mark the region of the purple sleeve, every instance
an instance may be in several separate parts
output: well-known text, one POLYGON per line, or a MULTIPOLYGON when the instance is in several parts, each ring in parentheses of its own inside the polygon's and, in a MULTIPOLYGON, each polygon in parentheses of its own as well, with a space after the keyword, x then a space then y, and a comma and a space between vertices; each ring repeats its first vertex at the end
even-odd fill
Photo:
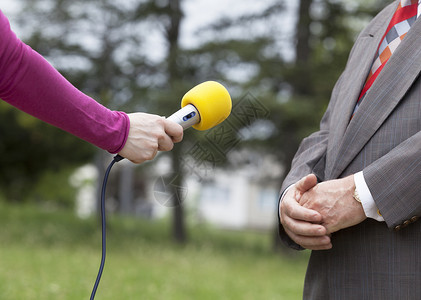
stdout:
POLYGON ((8 20, 0 10, 0 98, 21 110, 112 153, 118 153, 123 147, 127 139, 130 125, 128 116, 124 112, 112 111, 103 106, 74 87, 40 55, 18 39, 11 30, 8 20))

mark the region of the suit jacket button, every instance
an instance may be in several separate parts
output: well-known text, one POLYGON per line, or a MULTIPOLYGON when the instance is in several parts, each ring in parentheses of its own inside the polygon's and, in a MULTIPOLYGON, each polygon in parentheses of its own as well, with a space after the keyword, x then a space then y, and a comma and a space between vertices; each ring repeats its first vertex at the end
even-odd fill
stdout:
POLYGON ((399 231, 402 227, 402 225, 398 225, 394 227, 394 231, 399 231))
POLYGON ((414 216, 409 220, 413 223, 415 222, 420 218, 418 216, 414 216))
POLYGON ((411 225, 411 221, 409 220, 405 220, 407 221, 404 221, 402 225, 403 225, 402 228, 405 227, 407 227, 410 223, 411 225))

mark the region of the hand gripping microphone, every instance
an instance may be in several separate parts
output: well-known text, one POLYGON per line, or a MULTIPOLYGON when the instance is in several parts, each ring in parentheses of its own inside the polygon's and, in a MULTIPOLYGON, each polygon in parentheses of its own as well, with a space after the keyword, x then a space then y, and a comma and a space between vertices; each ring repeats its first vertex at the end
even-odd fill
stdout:
POLYGON ((229 116, 232 107, 231 98, 224 86, 217 82, 213 81, 207 81, 196 86, 187 92, 182 99, 181 104, 182 108, 167 118, 181 125, 184 130, 192 126, 198 130, 207 130, 217 125, 223 121, 229 116))
MULTIPOLYGON (((187 92, 182 99, 181 104, 182 108, 167 118, 181 125, 184 130, 192 126, 194 128, 198 130, 207 130, 217 125, 223 121, 229 116, 232 107, 231 98, 224 86, 214 81, 207 81, 196 86, 187 92)), ((101 278, 105 263, 106 247, 105 193, 106 185, 111 168, 117 162, 123 159, 120 155, 116 155, 108 167, 105 173, 101 193, 101 216, 102 238, 102 256, 100 265, 96 280, 91 295, 90 300, 94 300, 99 283, 101 278)))

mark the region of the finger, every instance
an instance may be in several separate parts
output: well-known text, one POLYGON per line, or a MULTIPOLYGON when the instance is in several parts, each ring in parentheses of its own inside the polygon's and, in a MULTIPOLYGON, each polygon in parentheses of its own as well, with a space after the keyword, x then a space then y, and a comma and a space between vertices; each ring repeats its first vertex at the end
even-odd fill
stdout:
POLYGON ((296 234, 296 235, 314 237, 318 237, 327 235, 327 231, 325 227, 319 224, 315 224, 308 222, 294 219, 287 217, 286 216, 283 220, 283 226, 290 231, 296 234))
POLYGON ((163 136, 158 139, 158 150, 161 151, 169 151, 173 149, 174 145, 173 141, 172 141, 171 137, 165 134, 163 134, 163 136))
POLYGON ((331 249, 332 245, 330 237, 326 235, 318 237, 314 237, 304 236, 298 235, 286 229, 284 230, 293 241, 301 246, 306 249, 315 250, 324 250, 331 249))
POLYGON ((296 183, 296 189, 303 193, 314 187, 316 184, 317 186, 317 178, 314 174, 310 174, 304 177, 296 183))
POLYGON ((325 250, 330 249, 332 248, 332 244, 330 239, 328 236, 318 237, 311 237, 295 235, 292 233, 288 233, 287 231, 287 233, 293 241, 301 246, 306 249, 315 250, 325 250))
POLYGON ((281 215, 285 214, 287 216, 293 219, 305 221, 313 223, 320 223, 322 220, 322 215, 318 212, 314 210, 302 206, 294 199, 289 197, 285 197, 281 204, 281 215))
POLYGON ((146 161, 153 160, 157 154, 158 152, 157 146, 156 146, 154 147, 153 147, 148 150, 146 150, 146 149, 136 155, 133 156, 133 161, 137 163, 141 163, 146 161))
POLYGON ((165 119, 164 124, 164 129, 167 135, 171 137, 173 142, 176 143, 180 142, 183 138, 183 127, 180 125, 172 121, 165 119))
POLYGON ((320 200, 314 192, 313 191, 315 190, 310 190, 303 194, 298 201, 298 202, 302 207, 318 211, 320 211, 320 204, 318 201, 320 200))
POLYGON ((144 162, 149 160, 153 160, 157 154, 157 149, 153 150, 149 150, 143 151, 140 153, 135 153, 127 155, 121 155, 124 157, 129 160, 133 163, 138 164, 140 164, 144 162))

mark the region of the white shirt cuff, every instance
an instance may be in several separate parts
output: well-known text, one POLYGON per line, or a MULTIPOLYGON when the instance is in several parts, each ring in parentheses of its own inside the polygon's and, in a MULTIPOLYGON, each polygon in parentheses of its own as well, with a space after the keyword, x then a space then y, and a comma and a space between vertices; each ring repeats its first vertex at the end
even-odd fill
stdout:
POLYGON ((371 218, 376 220, 380 222, 384 221, 384 218, 378 213, 378 209, 373 198, 371 193, 367 185, 363 175, 362 171, 355 174, 354 175, 354 180, 356 188, 358 194, 365 213, 368 218, 371 218))

